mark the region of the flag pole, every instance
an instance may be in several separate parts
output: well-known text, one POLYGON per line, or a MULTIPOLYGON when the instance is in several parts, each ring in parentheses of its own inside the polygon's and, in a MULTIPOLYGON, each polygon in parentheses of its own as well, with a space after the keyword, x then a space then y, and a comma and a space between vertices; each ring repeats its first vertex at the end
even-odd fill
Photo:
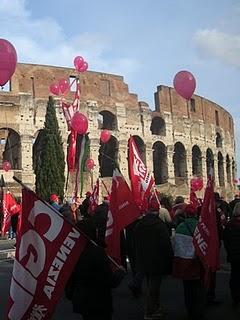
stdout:
MULTIPOLYGON (((42 199, 30 188, 24 184, 21 180, 14 176, 13 175, 13 180, 14 180, 22 186, 22 188, 23 188, 35 194, 35 196, 49 208, 54 211, 59 215, 60 215, 59 211, 52 206, 48 203, 42 199)), ((72 226, 76 228, 80 232, 83 237, 94 245, 99 247, 99 245, 82 231, 82 230, 68 221, 68 223, 72 224, 72 226)), ((119 268, 122 269, 122 265, 121 267, 113 258, 108 255, 107 256, 108 258, 113 265, 119 269, 119 268)), ((65 221, 66 219, 65 217, 61 215, 61 216, 65 221)))

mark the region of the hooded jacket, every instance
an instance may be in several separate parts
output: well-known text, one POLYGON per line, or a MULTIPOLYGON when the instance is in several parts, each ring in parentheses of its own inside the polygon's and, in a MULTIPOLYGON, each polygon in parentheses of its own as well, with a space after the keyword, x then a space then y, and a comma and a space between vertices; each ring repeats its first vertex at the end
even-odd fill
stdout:
POLYGON ((137 270, 144 273, 148 275, 163 275, 171 273, 172 265, 173 252, 170 239, 169 233, 167 228, 163 221, 158 217, 158 212, 154 213, 150 212, 143 217, 136 226, 134 232, 134 236, 136 252, 136 266, 137 270))

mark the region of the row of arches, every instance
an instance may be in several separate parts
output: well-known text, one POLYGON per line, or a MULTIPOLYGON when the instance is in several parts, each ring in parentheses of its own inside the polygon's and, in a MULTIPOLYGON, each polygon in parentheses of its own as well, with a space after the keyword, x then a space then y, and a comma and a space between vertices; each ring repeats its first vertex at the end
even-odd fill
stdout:
MULTIPOLYGON (((186 181, 191 176, 205 176, 209 174, 211 169, 217 167, 213 172, 217 172, 218 174, 219 185, 224 186, 226 180, 230 185, 235 176, 235 161, 227 154, 225 159, 220 151, 217 154, 217 159, 214 159, 214 153, 209 147, 204 154, 196 144, 192 148, 192 172, 188 172, 187 161, 187 155, 185 147, 180 141, 174 144, 172 159, 170 158, 173 164, 175 180, 175 184, 179 185, 186 181), (203 172, 203 161, 206 161, 206 173, 203 172)), ((5 159, 10 162, 13 169, 17 170, 21 170, 21 143, 19 134, 13 130, 8 128, 0 128, 0 166, 5 159)), ((112 135, 108 142, 100 144, 98 160, 99 165, 100 177, 111 177, 119 157, 119 144, 117 139, 112 135)), ((167 148, 163 142, 158 141, 153 144, 153 170, 155 181, 157 185, 166 183, 168 180, 169 172, 169 158, 167 148)), ((32 160, 33 168, 34 169, 37 161, 39 153, 43 147, 41 135, 41 129, 36 138, 32 140, 33 144, 32 160)), ((142 160, 146 165, 146 147, 144 142, 139 136, 135 135, 134 139, 139 151, 142 160)))

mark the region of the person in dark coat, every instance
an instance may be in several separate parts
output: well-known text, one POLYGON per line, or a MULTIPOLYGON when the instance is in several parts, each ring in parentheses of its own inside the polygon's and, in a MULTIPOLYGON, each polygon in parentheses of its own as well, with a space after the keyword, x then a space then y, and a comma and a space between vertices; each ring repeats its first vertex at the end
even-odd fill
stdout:
POLYGON ((232 298, 233 306, 236 306, 240 304, 240 202, 237 202, 233 210, 233 215, 231 219, 227 224, 223 236, 224 244, 227 254, 227 260, 231 265, 231 272, 229 284, 232 298))
MULTIPOLYGON (((68 293, 68 298, 71 299, 73 307, 73 312, 81 314, 83 320, 111 320, 113 311, 112 294, 112 289, 118 286, 126 273, 121 268, 113 272, 111 268, 110 262, 105 252, 104 248, 95 245, 89 241, 81 254, 69 281, 66 290, 68 293), (69 297, 69 292, 71 293, 69 297)), ((96 231, 94 223, 89 219, 78 222, 77 227, 88 236, 92 239, 96 241, 96 231)))
POLYGON ((90 191, 87 191, 85 195, 86 195, 86 198, 85 198, 80 206, 80 211, 82 216, 84 217, 88 217, 89 215, 88 211, 90 202, 89 203, 90 199, 91 193, 90 191))
POLYGON ((97 232, 97 243, 105 247, 106 246, 105 241, 105 236, 107 223, 109 207, 109 196, 105 196, 103 200, 102 204, 98 205, 95 212, 93 216, 93 220, 96 226, 97 232))
POLYGON ((231 212, 230 217, 231 219, 233 212, 234 208, 236 204, 236 203, 240 202, 240 199, 239 194, 237 194, 235 195, 233 200, 229 202, 230 212, 231 212))
POLYGON ((134 230, 136 254, 136 267, 137 271, 141 272, 146 276, 147 282, 147 294, 144 320, 153 319, 159 319, 163 316, 163 312, 160 307, 160 287, 163 275, 170 274, 172 269, 173 250, 171 244, 169 233, 167 228, 163 221, 159 218, 159 204, 156 198, 151 198, 148 209, 149 211, 139 222, 134 230))

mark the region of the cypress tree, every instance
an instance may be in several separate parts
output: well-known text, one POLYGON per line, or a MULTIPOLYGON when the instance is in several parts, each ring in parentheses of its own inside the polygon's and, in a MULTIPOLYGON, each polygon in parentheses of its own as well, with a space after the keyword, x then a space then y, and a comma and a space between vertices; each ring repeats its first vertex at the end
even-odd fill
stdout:
POLYGON ((39 154, 35 170, 36 180, 35 184, 36 188, 36 193, 43 199, 48 201, 51 194, 56 194, 62 198, 64 194, 64 189, 65 177, 64 173, 65 169, 65 158, 63 149, 62 140, 57 120, 53 97, 49 97, 46 113, 44 126, 42 134, 42 148, 39 154))

